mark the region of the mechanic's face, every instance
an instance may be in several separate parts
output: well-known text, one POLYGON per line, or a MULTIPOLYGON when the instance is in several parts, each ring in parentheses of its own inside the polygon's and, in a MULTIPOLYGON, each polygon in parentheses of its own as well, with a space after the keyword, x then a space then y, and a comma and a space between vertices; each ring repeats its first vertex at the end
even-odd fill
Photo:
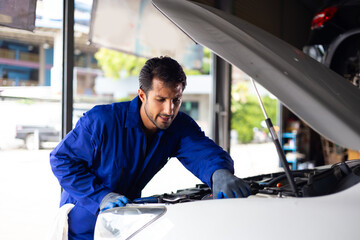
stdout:
POLYGON ((182 100, 182 84, 173 84, 167 85, 162 81, 156 78, 154 78, 152 82, 152 89, 146 94, 143 90, 139 89, 138 93, 142 103, 140 111, 141 118, 146 129, 151 132, 154 132, 158 129, 167 129, 175 118, 178 113, 182 100))

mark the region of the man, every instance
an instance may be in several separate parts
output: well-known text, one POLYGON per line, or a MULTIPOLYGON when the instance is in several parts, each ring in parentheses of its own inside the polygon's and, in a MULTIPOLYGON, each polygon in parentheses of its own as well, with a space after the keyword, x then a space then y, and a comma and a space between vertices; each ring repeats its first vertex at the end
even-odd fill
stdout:
POLYGON ((170 157, 177 157, 185 167, 205 183, 212 187, 214 198, 233 197, 246 197, 250 194, 248 185, 240 179, 233 175, 233 162, 230 156, 211 140, 207 138, 193 119, 179 111, 182 100, 182 95, 186 85, 186 77, 181 66, 174 60, 168 57, 161 57, 148 60, 140 72, 138 96, 130 102, 114 103, 110 105, 97 106, 86 113, 77 123, 75 127, 50 154, 50 160, 53 171, 64 190, 61 199, 61 206, 67 203, 76 204, 68 215, 69 231, 69 239, 92 239, 97 215, 99 211, 118 206, 124 206, 133 199, 140 197, 141 191, 150 180, 166 163, 170 157))

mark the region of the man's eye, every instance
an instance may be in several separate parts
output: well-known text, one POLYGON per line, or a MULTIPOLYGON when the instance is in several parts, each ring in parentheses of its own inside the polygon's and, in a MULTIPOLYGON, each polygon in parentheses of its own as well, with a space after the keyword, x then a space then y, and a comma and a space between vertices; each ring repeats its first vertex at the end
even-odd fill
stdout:
POLYGON ((166 99, 157 99, 157 101, 162 102, 166 101, 164 100, 166 99))

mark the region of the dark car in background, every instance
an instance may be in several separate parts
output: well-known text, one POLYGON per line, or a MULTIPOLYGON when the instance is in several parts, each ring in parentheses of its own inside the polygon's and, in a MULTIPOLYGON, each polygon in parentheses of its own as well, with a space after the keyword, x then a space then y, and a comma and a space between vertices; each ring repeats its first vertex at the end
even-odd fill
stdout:
POLYGON ((313 18, 310 33, 309 40, 303 50, 310 56, 328 67, 350 81, 358 87, 360 87, 359 83, 360 73, 360 0, 331 0, 326 2, 315 15, 313 18))
MULTIPOLYGON (((343 81, 349 81, 360 89, 360 4, 360 0, 328 0, 321 6, 312 19, 311 29, 308 42, 302 49, 308 55, 329 68, 343 77, 343 81)), ((335 157, 340 161, 344 161, 347 159, 358 158, 360 153, 357 150, 344 148, 320 136, 322 144, 322 148, 325 156, 325 162, 329 161, 330 156, 335 157)))

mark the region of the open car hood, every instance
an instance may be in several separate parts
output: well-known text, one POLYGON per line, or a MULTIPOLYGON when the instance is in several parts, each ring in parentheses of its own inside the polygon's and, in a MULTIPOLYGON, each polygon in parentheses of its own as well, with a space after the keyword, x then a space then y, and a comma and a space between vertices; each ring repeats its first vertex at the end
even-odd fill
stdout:
POLYGON ((194 41, 208 48, 216 54, 245 72, 274 95, 286 106, 316 131, 325 137, 342 146, 356 150, 360 149, 360 90, 338 74, 312 59, 298 49, 255 26, 234 16, 208 6, 183 0, 153 0, 153 5, 194 41))

